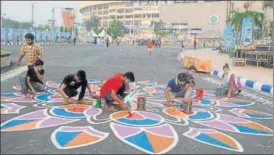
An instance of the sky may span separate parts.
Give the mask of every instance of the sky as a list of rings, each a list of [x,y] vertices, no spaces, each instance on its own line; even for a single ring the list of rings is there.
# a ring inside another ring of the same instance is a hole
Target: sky
[[[61,9],[58,8],[64,8],[68,7],[77,9],[78,10],[80,5],[83,1],[36,1],[34,2],[38,4],[35,4],[34,11],[34,25],[38,25],[41,24],[43,25],[48,24],[48,20],[53,18],[52,17],[52,8],[56,6],[55,13],[56,26],[62,26],[62,22]],[[1,15],[5,14],[4,18],[8,18],[14,20],[21,21],[26,21],[30,22],[31,20],[31,16],[32,4],[34,1],[1,1]],[[77,22],[81,22],[81,14],[77,10],[76,19]]]

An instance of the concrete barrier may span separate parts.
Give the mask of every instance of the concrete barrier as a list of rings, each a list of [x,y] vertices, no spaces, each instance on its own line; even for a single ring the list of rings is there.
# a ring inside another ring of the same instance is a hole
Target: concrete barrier
[[[10,65],[10,60],[11,62],[10,55],[12,53],[8,52],[2,52],[1,50],[1,68],[5,67]]]

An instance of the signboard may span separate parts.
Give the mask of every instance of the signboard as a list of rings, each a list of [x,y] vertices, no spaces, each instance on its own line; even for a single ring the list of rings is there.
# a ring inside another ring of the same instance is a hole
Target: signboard
[[[231,51],[235,46],[235,35],[233,31],[233,29],[231,25],[226,25],[224,32],[224,36],[223,37],[224,41],[224,45],[225,51]]]
[[[249,17],[246,17],[242,19],[241,31],[240,46],[241,49],[248,48],[246,47],[252,46],[253,41],[253,37],[254,33],[253,34],[254,26],[254,21],[253,19]]]
[[[213,15],[209,16],[209,20],[208,18],[210,24],[217,24],[219,19],[218,18],[217,16]]]

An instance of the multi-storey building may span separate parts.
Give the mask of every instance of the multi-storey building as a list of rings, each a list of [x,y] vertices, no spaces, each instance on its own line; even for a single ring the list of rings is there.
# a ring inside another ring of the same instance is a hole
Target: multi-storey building
[[[153,27],[151,23],[154,21],[162,21],[166,23],[165,28],[167,29],[171,29],[185,33],[200,33],[204,35],[204,37],[211,36],[221,37],[226,23],[227,17],[227,13],[228,1],[195,1],[197,2],[189,1],[141,1],[87,1],[83,3],[80,7],[80,11],[83,15],[85,21],[93,15],[100,18],[100,23],[102,27],[108,27],[112,20],[118,20],[122,22],[126,27],[135,32],[138,32],[138,34],[152,33]],[[263,12],[263,1],[252,1],[249,10],[259,11]],[[245,1],[234,1],[232,9],[238,11],[244,11],[244,5]],[[273,21],[273,14],[272,18]]]

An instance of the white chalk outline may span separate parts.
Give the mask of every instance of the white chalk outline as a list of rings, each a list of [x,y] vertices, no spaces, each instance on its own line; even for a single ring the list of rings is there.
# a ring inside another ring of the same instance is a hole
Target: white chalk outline
[[[144,149],[140,147],[125,140],[125,138],[121,137],[117,131],[115,129],[114,125],[120,125],[118,126],[129,127],[124,125],[111,122],[110,124],[110,128],[111,128],[116,137],[125,143],[133,147],[134,148],[142,151],[149,154],[156,154],[153,152],[151,152]],[[158,154],[163,154],[170,151],[171,150],[177,145],[178,141],[178,135],[176,131],[174,129],[170,124],[165,123],[159,126],[158,127],[166,125],[170,128],[172,132],[174,137],[172,137],[174,140],[172,144],[167,148],[163,150],[162,151],[157,153]],[[147,130],[145,129],[151,128],[155,128],[155,126],[153,127],[131,127],[134,128],[138,128],[142,130],[139,132],[145,131],[155,135],[160,135],[155,133],[154,133]],[[161,135],[159,136],[164,137],[171,138],[171,137],[163,135]],[[133,135],[137,135],[135,134],[137,133],[133,134]]]
[[[68,147],[64,147],[60,146],[56,139],[56,136],[57,132],[62,131],[63,128],[68,127],[73,128],[75,127],[69,126],[62,126],[53,131],[53,133],[51,135],[51,139],[52,143],[56,146],[55,147],[62,150],[67,149],[71,149],[75,148],[82,147],[98,143],[106,139],[109,135],[109,133],[98,131],[100,130],[97,130],[90,126],[80,126],[83,127],[88,128],[95,131],[100,133],[104,135],[102,136],[101,136],[89,133],[90,132],[86,132],[86,129],[78,130],[77,131],[81,132],[85,132],[90,135],[100,138],[100,139],[96,140],[98,141],[93,141],[89,143],[73,146]],[[63,131],[66,132],[76,132],[74,131]],[[74,128],[79,128],[79,126],[78,126]]]
[[[35,111],[21,115],[6,121],[1,124],[1,127],[10,122],[14,120],[31,120],[35,121],[39,120],[38,121],[35,126],[35,128],[29,129],[15,130],[11,130],[1,129],[1,132],[6,132],[23,131],[35,130],[37,129],[46,128],[62,125],[71,123],[81,120],[79,119],[72,119],[62,118],[50,116],[48,114],[48,109],[41,109],[36,111]],[[61,123],[57,125],[55,124],[56,125],[51,125],[44,127],[40,127],[40,124],[49,119],[51,118],[56,118],[65,120],[69,120],[69,122],[65,123]],[[26,119],[21,119],[19,118],[25,115],[30,114],[31,114],[35,112],[37,112],[38,111],[43,111],[43,114],[47,115],[46,116],[46,117],[42,119],[38,118]],[[8,127],[7,129],[9,129]]]
[[[109,116],[110,120],[112,120],[114,122],[125,125],[129,126],[140,127],[147,127],[156,126],[160,124],[164,123],[165,119],[161,116],[157,114],[149,112],[143,111],[131,111],[131,113],[137,113],[140,115],[143,115],[138,113],[140,112],[145,113],[149,113],[155,115],[161,119],[159,120],[157,120],[153,118],[148,118],[149,119],[156,121],[158,121],[158,123],[150,125],[138,125],[128,124],[121,122],[120,122],[117,120],[113,118],[113,115],[117,113],[126,112],[128,111],[119,111],[114,113],[113,113]],[[122,118],[127,118],[125,117],[119,117]],[[146,118],[148,117],[142,116],[145,118]]]
[[[183,134],[181,134],[189,138],[202,143],[216,147],[232,151],[239,152],[243,152],[244,150],[244,149],[240,143],[235,139],[232,137],[217,130],[213,129],[202,129],[203,130],[206,132],[203,133],[218,133],[223,135],[229,138],[234,141],[239,149],[240,150],[236,150],[234,149],[228,148],[221,146],[205,142],[195,138],[197,136],[203,132],[203,131],[202,132],[199,128],[195,128],[189,127],[189,130],[187,131]],[[193,131],[194,130],[198,130],[196,134],[194,134],[196,135],[192,137],[187,134]],[[213,132],[207,132],[206,131],[206,130],[211,131],[215,131]]]
[[[2,112],[2,108],[1,110],[1,114],[16,114],[20,113],[21,110],[25,108],[26,108],[26,106],[22,106],[14,103],[2,103],[1,105],[6,108],[6,111]],[[12,109],[14,109],[14,107],[10,107],[9,105],[12,105],[17,107],[15,112],[8,112]]]
[[[18,92],[10,92],[12,93],[16,96],[14,97],[6,96],[2,96],[5,97],[9,98],[6,100],[2,100],[2,99],[1,97],[1,102],[7,102],[22,103],[34,103],[39,101],[33,100],[35,99],[24,101],[15,101],[17,100],[14,101],[13,99],[20,99],[24,100],[25,98],[25,97],[21,95],[20,96]],[[7,93],[2,93],[5,94],[9,94]]]
[[[249,109],[238,108],[234,108],[228,111],[235,115],[239,117],[244,118],[256,119],[260,120],[273,119],[273,115],[271,115],[271,114],[260,111],[253,110]],[[248,115],[242,112],[245,110],[249,110],[259,112],[266,115],[268,116],[264,118],[259,118],[251,117]],[[246,117],[244,117],[238,114],[241,114],[245,116]]]
[[[201,125],[212,128],[224,131],[227,131],[235,133],[250,135],[267,136],[273,136],[273,130],[261,124],[241,118],[240,119],[246,120],[246,123],[253,123],[259,126],[262,126],[267,129],[272,131],[272,134],[266,134],[250,133],[240,132],[237,128],[230,124],[228,123],[244,123],[242,122],[235,122],[225,121],[220,119],[220,115],[224,115],[232,117],[236,117],[234,116],[224,114],[214,113],[216,114],[216,118],[214,120],[202,121],[191,121],[200,125]],[[215,122],[213,121],[218,121],[226,124],[234,129],[236,131],[232,131],[224,129],[223,129],[216,127],[205,124],[203,123]]]
[[[91,108],[87,108],[83,113],[86,117],[86,121],[91,124],[100,124],[107,123],[111,121],[109,118],[103,119],[96,119],[98,118],[96,117],[102,113],[102,109],[98,108],[90,107]],[[97,114],[93,115],[89,115],[88,116],[87,111],[91,109],[98,109],[99,111]],[[103,121],[101,122],[94,122],[90,119],[92,118],[94,120],[99,121]]]

